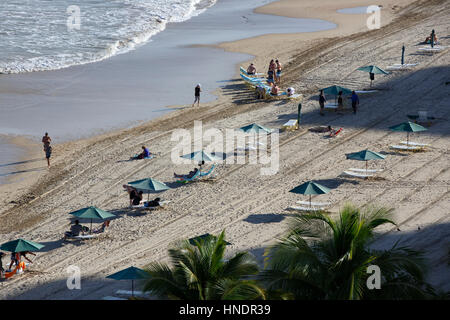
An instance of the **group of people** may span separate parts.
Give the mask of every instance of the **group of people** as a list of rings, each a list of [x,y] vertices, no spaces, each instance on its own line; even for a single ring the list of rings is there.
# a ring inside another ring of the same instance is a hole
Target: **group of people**
[[[122,185],[128,193],[129,194],[130,206],[135,206],[140,205],[140,204],[143,199],[143,191],[139,191],[135,188],[131,186],[126,185]],[[147,207],[156,207],[160,206],[160,201],[162,200],[158,197],[153,200],[144,202],[144,206]]]
[[[2,257],[6,255],[2,252],[0,252],[0,278],[3,278],[5,272],[9,272],[11,271],[13,266],[19,266],[19,265],[23,258],[29,262],[32,263],[33,261],[27,257],[27,254],[35,255],[37,255],[29,251],[24,251],[22,252],[11,252],[11,261],[8,270],[5,270],[3,267]]]
[[[351,97],[353,113],[356,114],[357,110],[359,106],[359,98],[355,91],[352,91],[352,95]],[[320,115],[324,116],[324,109],[326,101],[327,101],[324,94],[323,90],[320,90],[319,98],[320,114]],[[338,111],[342,111],[344,107],[343,104],[343,92],[339,90],[337,101],[337,109]]]

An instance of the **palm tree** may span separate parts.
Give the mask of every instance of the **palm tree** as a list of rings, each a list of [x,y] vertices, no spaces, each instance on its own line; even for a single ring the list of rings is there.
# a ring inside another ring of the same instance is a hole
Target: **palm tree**
[[[251,255],[246,252],[237,253],[229,260],[224,259],[226,244],[224,230],[218,237],[210,236],[201,240],[195,241],[195,245],[190,244],[189,241],[184,241],[176,247],[169,250],[169,255],[174,268],[170,268],[167,264],[151,263],[146,269],[150,276],[144,286],[144,291],[149,291],[161,298],[189,300],[236,300],[265,299],[264,291],[249,277],[258,273],[258,266]]]
[[[258,278],[266,284],[270,298],[293,299],[396,299],[420,299],[431,297],[434,293],[433,288],[424,282],[425,267],[422,253],[414,251],[408,248],[395,245],[390,250],[382,251],[369,249],[370,241],[374,239],[374,229],[385,224],[396,224],[391,220],[392,210],[382,208],[368,207],[363,211],[348,203],[341,211],[338,219],[334,220],[322,212],[311,213],[295,217],[289,233],[280,242],[266,250],[266,266]],[[368,277],[372,275],[367,273],[370,265],[378,265],[381,275],[381,288],[370,290],[367,285]]]

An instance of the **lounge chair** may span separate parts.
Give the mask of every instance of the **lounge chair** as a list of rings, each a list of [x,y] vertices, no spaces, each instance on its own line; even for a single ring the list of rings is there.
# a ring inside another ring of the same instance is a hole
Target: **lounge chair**
[[[418,151],[423,149],[423,147],[415,146],[411,146],[393,145],[388,146],[393,149],[404,151]]]
[[[372,177],[374,175],[372,174],[368,174],[358,173],[350,171],[344,171],[343,174],[346,175],[353,177],[361,178],[365,179],[364,178]]]
[[[408,141],[401,141],[400,143],[411,146],[418,147],[426,147],[430,145],[425,143],[420,143]]]
[[[418,63],[415,63],[411,64],[395,64],[391,66],[389,66],[385,69],[388,70],[392,71],[399,70],[407,70],[413,67],[418,65]]]
[[[310,206],[315,207],[326,207],[331,205],[331,203],[327,203],[313,202],[310,203],[309,201],[298,201],[295,203],[302,205]]]
[[[338,107],[338,104],[336,103],[326,103],[324,106],[325,109],[331,109],[336,111]]]
[[[298,120],[296,119],[290,119],[290,120],[282,125],[282,129],[287,130],[297,130],[298,128]]]
[[[349,170],[348,168],[348,171],[359,172],[363,172],[363,173],[365,172],[370,173],[368,172],[373,173],[384,171],[381,169],[369,169],[365,170],[367,169],[354,168],[350,168]]]
[[[441,46],[437,45],[439,46],[435,46],[432,48],[431,46],[427,47],[423,47],[417,49],[420,51],[433,52],[437,52],[441,51],[447,47]]]
[[[125,290],[117,290],[115,294],[125,296],[133,296],[131,295],[138,296],[145,296],[149,295],[149,293],[141,291],[136,291],[136,290],[132,292],[133,291]]]
[[[187,177],[180,177],[176,179],[180,179],[176,181],[182,183],[184,183],[191,182],[197,180],[200,176],[200,171],[197,171],[193,176],[189,178]]]
[[[141,209],[150,210],[155,210],[160,208],[164,208],[165,206],[171,202],[171,201],[168,200],[162,201],[159,202],[159,206],[153,207],[147,207],[145,206],[145,202],[147,202],[147,200],[142,200],[140,204],[138,205],[132,205],[131,208],[133,209],[137,209],[137,210]]]
[[[216,166],[215,164],[206,172],[200,172],[200,177],[204,177],[210,175],[214,170]]]
[[[305,212],[312,211],[318,211],[323,210],[323,209],[315,207],[304,207],[296,206],[292,206],[288,208],[288,210],[301,211]]]
[[[122,298],[111,296],[105,296],[107,297],[103,297],[102,300],[126,300],[128,299]]]

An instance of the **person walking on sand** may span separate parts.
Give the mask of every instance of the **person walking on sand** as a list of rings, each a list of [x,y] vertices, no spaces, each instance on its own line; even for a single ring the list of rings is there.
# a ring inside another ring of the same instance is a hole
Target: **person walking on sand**
[[[201,86],[202,85],[198,84],[197,85],[195,88],[195,99],[193,104],[192,106],[193,108],[195,104],[197,101],[197,106],[199,106],[200,98]]]
[[[278,59],[276,61],[276,82],[279,86],[281,83],[281,79],[282,67]]]
[[[326,101],[325,96],[323,90],[320,90],[319,102],[320,108],[320,115],[323,116],[324,116],[324,106]]]
[[[355,91],[352,91],[352,95],[351,97],[352,103],[353,113],[356,114],[357,108],[359,105],[359,98],[357,94],[356,95]]]
[[[44,151],[46,156],[48,167],[50,167],[50,160],[52,148],[50,145],[51,139],[47,132],[46,132],[42,139],[42,140],[44,147]]]

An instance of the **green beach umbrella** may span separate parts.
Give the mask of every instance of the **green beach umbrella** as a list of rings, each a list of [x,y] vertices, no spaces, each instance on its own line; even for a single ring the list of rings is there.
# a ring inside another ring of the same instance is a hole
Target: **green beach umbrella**
[[[202,163],[205,162],[212,162],[220,160],[221,159],[203,150],[202,151],[198,151],[188,154],[181,156],[183,158],[197,161]]]
[[[373,151],[367,149],[359,152],[352,153],[346,154],[346,158],[352,160],[365,161],[366,165],[366,174],[367,172],[367,161],[370,160],[381,160],[385,159],[386,156],[383,155]]]
[[[11,252],[19,252],[34,251],[38,251],[44,247],[44,245],[35,242],[22,239],[17,239],[0,245],[0,250],[3,250]]]
[[[92,232],[92,220],[94,219],[99,220],[103,220],[116,217],[115,216],[114,214],[113,214],[98,208],[92,206],[85,208],[69,213],[70,214],[75,216],[79,218],[84,218],[91,219],[91,225],[90,232]]]
[[[409,144],[409,133],[412,132],[417,132],[424,131],[428,130],[424,127],[415,123],[410,122],[406,122],[390,127],[389,129],[393,131],[396,131],[407,132],[407,147]]]
[[[308,181],[308,182],[302,184],[289,191],[290,192],[298,194],[308,195],[310,196],[309,201],[310,199],[310,208],[311,206],[311,196],[314,195],[325,194],[331,191],[331,189],[319,184],[312,181]]]
[[[328,94],[335,95],[335,101],[337,97],[337,96],[341,90],[344,96],[352,93],[352,90],[342,87],[334,85],[329,87],[321,89],[322,91],[323,89],[324,94]]]
[[[377,74],[389,74],[389,73],[376,66],[372,65],[368,66],[361,67],[357,69],[358,71],[369,72],[370,76],[371,84],[372,86],[372,80],[374,80],[374,75]]]
[[[148,178],[139,180],[136,181],[128,182],[128,186],[129,185],[143,192],[148,194],[148,198],[151,192],[159,192],[167,190],[172,189],[162,182],[159,181],[152,178]]]
[[[255,123],[239,128],[239,130],[244,132],[247,133],[255,133],[257,134],[261,132],[270,133],[272,132],[272,129],[270,129]]]
[[[132,296],[134,296],[134,280],[140,280],[149,278],[149,274],[145,271],[141,269],[140,269],[133,266],[130,267],[113,274],[106,277],[111,279],[118,280],[132,280]]]

